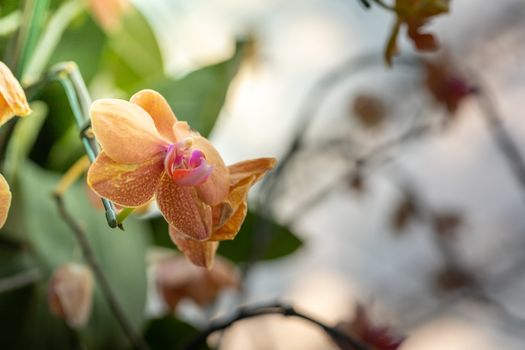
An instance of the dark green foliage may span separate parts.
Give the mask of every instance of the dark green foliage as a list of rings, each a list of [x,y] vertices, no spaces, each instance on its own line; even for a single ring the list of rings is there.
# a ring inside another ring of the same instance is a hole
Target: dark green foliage
[[[286,227],[278,224],[255,213],[249,211],[240,231],[234,241],[222,241],[218,252],[235,262],[244,262],[262,260],[270,260],[283,257],[292,253],[302,246],[302,241],[297,237]]]
[[[170,316],[150,321],[145,333],[145,338],[152,350],[180,350],[194,337],[198,334],[198,331],[190,325],[182,321]],[[197,349],[192,350],[210,350],[206,345],[203,345]]]

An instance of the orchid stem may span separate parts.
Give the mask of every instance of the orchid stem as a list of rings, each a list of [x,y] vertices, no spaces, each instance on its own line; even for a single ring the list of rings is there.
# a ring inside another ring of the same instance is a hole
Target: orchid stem
[[[87,156],[83,156],[75,162],[67,171],[62,177],[59,183],[54,191],[54,195],[58,195],[62,196],[81,175],[88,169],[90,164],[89,160]]]
[[[55,65],[50,71],[47,79],[52,80],[59,80],[64,89],[68,99],[78,128],[81,132],[80,137],[89,161],[92,163],[98,154],[99,150],[95,139],[89,137],[86,131],[86,126],[89,122],[89,107],[91,103],[91,99],[84,81],[80,73],[77,65],[73,62],[66,62]],[[106,220],[111,228],[119,227],[114,206],[109,200],[102,198],[102,202],[105,209]]]
[[[138,333],[136,333],[115,296],[107,279],[102,269],[95,258],[94,252],[90,244],[85,231],[82,227],[67,210],[61,195],[55,193],[54,197],[60,214],[73,232],[77,241],[81,248],[84,258],[94,273],[98,282],[99,286],[113,313],[123,331],[133,348],[139,350],[144,350],[149,349],[147,345]]]
[[[126,219],[135,209],[136,208],[124,208],[118,213],[117,218],[118,227],[122,229],[123,231],[123,227],[122,225],[123,223]]]
[[[298,311],[294,307],[278,303],[273,304],[239,308],[238,312],[231,317],[212,322],[209,327],[198,334],[184,349],[188,350],[197,349],[205,342],[208,336],[217,331],[228,328],[240,320],[267,315],[281,315],[287,317],[295,317],[300,318],[316,325],[323,329],[327,335],[338,344],[345,345],[344,349],[354,350],[368,350],[368,347],[349,335],[334,327],[329,326],[313,318]]]
[[[42,272],[37,268],[32,268],[19,273],[14,275],[0,278],[0,293],[4,293],[28,286],[42,280]]]
[[[478,96],[478,100],[483,111],[482,116],[487,124],[496,145],[499,149],[517,182],[520,186],[523,194],[525,194],[525,159],[522,154],[518,145],[505,127],[503,119],[500,115],[492,98],[486,91],[485,88],[479,90]]]

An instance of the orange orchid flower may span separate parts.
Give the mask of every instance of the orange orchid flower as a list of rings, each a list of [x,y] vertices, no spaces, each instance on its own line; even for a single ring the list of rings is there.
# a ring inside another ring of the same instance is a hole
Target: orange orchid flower
[[[22,117],[29,115],[31,111],[24,92],[20,84],[11,71],[4,63],[0,61],[0,125],[2,125],[16,115]]]
[[[0,61],[0,126],[16,115],[21,117],[29,115],[31,111],[24,92],[20,84],[11,71],[4,63]],[[4,177],[0,174],[0,227],[4,226],[7,217],[11,202],[11,193],[7,182]]]
[[[87,183],[99,195],[106,198],[123,207],[139,207],[155,197],[162,214],[169,224],[171,238],[194,264],[211,267],[218,240],[234,239],[246,214],[246,196],[250,187],[274,166],[275,158],[265,158],[250,160],[227,167],[218,152],[208,140],[192,130],[186,122],[178,121],[165,99],[158,93],[152,90],[141,90],[128,101],[113,99],[102,99],[94,102],[90,110],[93,131],[103,150],[88,170]]]

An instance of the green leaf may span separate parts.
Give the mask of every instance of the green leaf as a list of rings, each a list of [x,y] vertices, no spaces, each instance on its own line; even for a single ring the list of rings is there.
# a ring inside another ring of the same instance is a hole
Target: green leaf
[[[181,349],[198,334],[198,331],[190,325],[182,321],[170,316],[163,318],[154,320],[150,322],[145,333],[145,338],[152,350],[166,350],[170,349],[177,350]],[[209,349],[204,343],[204,345],[194,350],[207,350]]]
[[[85,80],[89,82],[98,71],[104,46],[106,41],[106,36],[88,14],[83,14],[66,30],[62,37],[51,58],[48,67],[60,62],[67,61],[72,61],[76,62]]]
[[[3,316],[0,319],[0,327],[6,331],[2,335],[2,347],[8,349],[66,349],[79,348],[76,337],[72,331],[66,327],[63,321],[51,315],[48,309],[47,300],[47,284],[39,284],[41,285],[27,287],[3,294],[0,300],[0,312]]]
[[[71,125],[53,145],[49,151],[47,162],[47,166],[51,169],[62,169],[64,170],[71,166],[78,159],[85,154],[84,149],[80,140],[78,128],[76,125]]]
[[[291,254],[302,246],[302,241],[292,233],[291,233],[287,227],[278,224],[255,213],[249,211],[239,233],[233,241],[225,241],[220,243],[218,253],[226,257],[235,262],[247,262],[253,259],[258,260],[270,260],[280,258]]]
[[[88,201],[84,184],[76,184],[65,194],[65,203],[69,212],[78,220],[85,229],[98,261],[106,275],[113,290],[134,327],[138,329],[142,325],[146,294],[146,278],[145,251],[149,236],[148,226],[143,222],[131,218],[126,221],[126,231],[113,230],[108,227],[103,213],[93,208]],[[53,189],[59,181],[59,176],[28,163],[21,172],[20,185],[17,189],[23,195],[23,211],[29,239],[39,259],[45,263],[50,271],[66,262],[81,260],[81,252],[70,229],[60,216],[51,195]],[[87,329],[81,333],[88,348],[116,348],[126,343],[108,306],[97,289],[92,316]]]
[[[23,118],[19,120],[15,127],[13,135],[8,146],[6,158],[6,176],[9,181],[16,176],[20,166],[29,153],[34,144],[47,115],[48,110],[46,104],[40,101],[31,103],[32,113],[29,118]]]
[[[205,136],[209,135],[224,104],[230,82],[238,71],[243,55],[244,49],[244,44],[237,44],[237,49],[235,55],[230,59],[224,62],[206,67],[193,72],[181,79],[175,80],[166,80],[155,82],[149,82],[149,88],[159,91],[167,100],[175,113],[179,119],[187,121],[195,129]]]
[[[114,82],[118,88],[122,89],[130,94],[135,92],[137,86],[145,80],[156,79],[163,76],[163,63],[161,53],[154,34],[144,16],[137,10],[128,12],[121,22],[121,28],[111,36],[104,51],[103,59],[107,73],[112,75]]]
[[[42,130],[38,137],[30,155],[31,159],[39,164],[58,171],[64,171],[68,168],[64,163],[57,164],[56,168],[49,167],[48,161],[50,149],[63,138],[67,138],[67,141],[72,141],[75,143],[61,144],[62,150],[65,154],[69,154],[72,148],[75,148],[75,144],[80,145],[79,135],[77,129],[72,130],[74,127],[74,121],[69,103],[63,89],[58,82],[53,82],[44,88],[40,94],[39,99],[45,102],[49,109],[48,114],[50,117],[45,120]],[[68,137],[67,132],[71,133],[75,131],[76,137]]]

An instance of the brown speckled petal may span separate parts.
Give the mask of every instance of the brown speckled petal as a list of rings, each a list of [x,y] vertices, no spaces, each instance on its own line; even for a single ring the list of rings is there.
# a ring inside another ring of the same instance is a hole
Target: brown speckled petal
[[[161,179],[156,195],[157,202],[164,217],[170,225],[176,228],[180,234],[193,239],[202,241],[207,239],[211,236],[212,216],[211,207],[200,200],[193,186],[180,186],[174,183],[165,172]]]
[[[103,150],[97,158],[88,171],[87,180],[88,185],[100,196],[107,198],[121,206],[128,207],[137,207],[145,204],[153,197],[164,169],[163,161],[164,155],[160,153],[141,163],[137,164],[121,164],[113,161]]]
[[[130,102],[139,106],[147,112],[151,117],[160,135],[172,142],[176,142],[174,135],[173,128],[174,124],[177,120],[168,103],[163,96],[154,90],[146,89],[138,92],[131,97]]]
[[[216,251],[218,247],[219,243],[214,241],[205,241],[203,242],[185,238],[176,228],[170,226],[170,230],[169,231],[171,239],[193,264],[210,269],[213,265]]]

